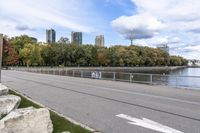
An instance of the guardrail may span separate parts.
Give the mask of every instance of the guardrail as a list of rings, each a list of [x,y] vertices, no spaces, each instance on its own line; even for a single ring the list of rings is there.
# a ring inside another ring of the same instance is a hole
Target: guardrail
[[[112,72],[100,71],[77,70],[70,70],[66,68],[19,68],[15,67],[17,68],[11,68],[12,70],[23,71],[38,73],[49,74],[55,75],[70,76],[75,77],[88,78],[105,80],[109,80],[126,82],[135,83],[139,83],[155,85],[166,85],[175,87],[188,88],[199,89],[200,87],[200,76],[188,76],[168,75],[154,74],[134,73]]]

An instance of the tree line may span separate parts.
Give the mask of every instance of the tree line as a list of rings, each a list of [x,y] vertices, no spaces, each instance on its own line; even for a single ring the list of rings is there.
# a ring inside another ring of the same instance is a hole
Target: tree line
[[[98,47],[91,45],[83,45],[67,44],[64,42],[54,43],[56,44],[41,45],[38,43],[34,43],[31,38],[26,35],[14,37],[12,38],[4,37],[3,56],[3,65],[6,66],[66,66],[124,66],[128,67],[139,66],[180,66],[187,65],[187,60],[182,57],[178,56],[171,56],[167,53],[159,49],[155,48],[145,47],[133,45],[129,46],[123,46],[119,45],[110,47]]]

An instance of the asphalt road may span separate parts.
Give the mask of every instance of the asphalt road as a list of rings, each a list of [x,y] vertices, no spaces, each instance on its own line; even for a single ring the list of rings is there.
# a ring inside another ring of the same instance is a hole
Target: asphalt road
[[[200,133],[200,91],[194,90],[177,89],[161,86],[155,86],[136,84],[120,82],[78,78],[62,76],[49,75],[7,70],[2,71],[2,83],[25,94],[35,100],[77,121],[104,133],[155,133],[159,132],[174,133]]]

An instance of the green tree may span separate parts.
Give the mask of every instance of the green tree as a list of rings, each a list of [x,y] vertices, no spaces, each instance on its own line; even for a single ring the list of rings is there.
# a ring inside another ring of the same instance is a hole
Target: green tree
[[[33,43],[31,38],[29,36],[25,35],[23,35],[19,36],[13,37],[10,39],[9,40],[10,43],[17,53],[18,55],[20,51],[20,50],[24,48],[25,44]],[[22,65],[23,65],[23,61],[21,57],[19,55],[19,64]]]
[[[173,66],[181,66],[182,64],[181,58],[177,56],[170,56],[170,65]]]
[[[41,55],[41,49],[39,45],[35,44],[32,44],[30,43],[26,45],[25,46],[24,48],[20,50],[19,55],[20,57],[27,66],[28,68],[29,66],[30,65],[40,65],[42,62],[43,61]]]
[[[108,65],[110,61],[108,57],[108,52],[107,48],[99,48],[98,51],[97,59],[100,66],[108,66]]]

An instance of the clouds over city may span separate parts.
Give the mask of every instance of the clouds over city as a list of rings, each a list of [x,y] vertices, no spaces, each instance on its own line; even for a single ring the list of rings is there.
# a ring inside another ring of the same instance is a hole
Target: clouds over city
[[[135,4],[137,8],[135,13],[131,16],[122,16],[112,21],[112,26],[121,34],[126,36],[128,31],[133,31],[134,35],[135,35],[135,39],[141,39],[134,42],[144,44],[146,43],[146,45],[153,45],[167,43],[171,48],[171,53],[176,54],[180,54],[188,58],[199,58],[200,54],[194,56],[194,53],[198,53],[199,49],[200,39],[198,39],[200,35],[200,7],[199,9],[200,1],[198,0],[158,0],[160,1],[154,0],[132,0],[133,4]],[[148,16],[143,15],[148,13]],[[181,48],[176,46],[182,46]],[[140,34],[140,37],[137,35]]]
[[[0,32],[12,36],[27,34],[36,37],[41,41],[45,41],[45,29],[49,28],[53,28],[57,31],[57,35],[70,37],[70,31],[80,31],[84,32],[84,43],[94,43],[94,37],[98,34],[104,34],[107,46],[118,44],[122,44],[127,45],[131,43],[123,38],[128,38],[133,35],[135,39],[134,43],[139,45],[155,47],[158,44],[168,44],[170,47],[171,54],[181,55],[187,58],[196,58],[200,59],[199,47],[200,41],[200,7],[199,9],[200,1],[198,0],[124,0],[49,0],[36,0],[32,1],[28,0],[9,0],[4,1],[0,0]],[[123,36],[121,38],[117,35]]]
[[[34,32],[34,29],[42,29],[58,27],[58,26],[71,30],[76,30],[86,32],[91,32],[95,29],[89,25],[92,24],[88,20],[88,18],[92,17],[92,13],[88,14],[88,10],[93,8],[92,7],[90,0],[85,0],[83,5],[81,0],[67,0],[67,4],[65,0],[49,0],[51,1],[43,0],[36,0],[32,1],[26,0],[20,0],[20,2],[17,0],[8,0],[6,1],[0,1],[0,20],[1,18],[0,26],[1,32],[6,33],[10,35],[15,35],[19,33],[25,33],[29,34],[30,32]]]
[[[163,24],[154,17],[147,13],[142,13],[144,14],[137,14],[133,16],[122,16],[118,18],[112,22],[112,26],[120,33],[126,38],[128,38],[129,34],[133,34],[134,38],[137,39],[147,38],[151,38],[158,33],[158,31],[164,28],[164,24]]]

